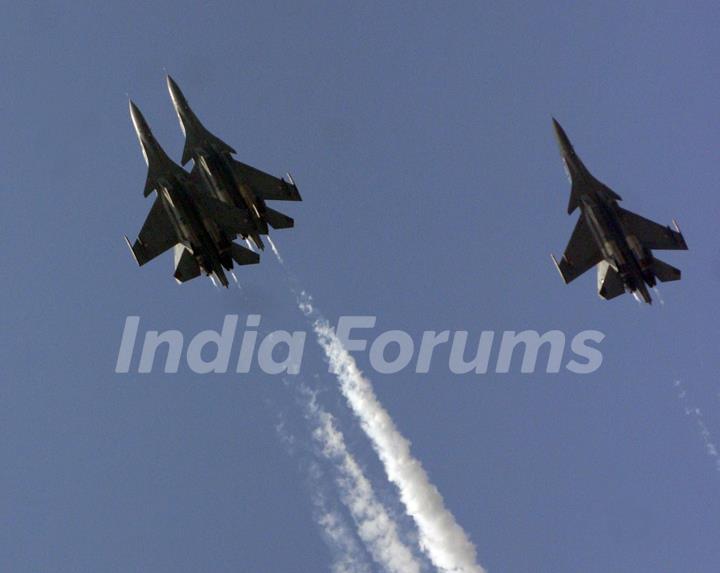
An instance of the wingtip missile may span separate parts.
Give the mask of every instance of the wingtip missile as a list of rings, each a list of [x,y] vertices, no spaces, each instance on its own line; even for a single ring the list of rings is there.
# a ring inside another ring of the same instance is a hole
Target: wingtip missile
[[[687,244],[678,223],[675,219],[672,219],[672,225],[674,230],[679,236],[679,247],[683,250],[687,250],[688,248]]]
[[[124,235],[124,239],[128,248],[136,261],[137,263],[137,258],[134,251],[132,247],[132,245],[127,235]]]
[[[565,278],[563,274],[559,264],[555,256],[551,253],[550,255],[555,267],[560,274],[564,281]]]
[[[285,176],[285,182],[292,190],[292,195],[294,200],[301,201],[302,199],[299,190],[295,181],[291,174],[288,172]]]
[[[134,259],[138,266],[142,266],[147,260],[144,254],[144,249],[142,244],[137,240],[135,245],[132,244],[127,236],[124,236],[124,239]]]

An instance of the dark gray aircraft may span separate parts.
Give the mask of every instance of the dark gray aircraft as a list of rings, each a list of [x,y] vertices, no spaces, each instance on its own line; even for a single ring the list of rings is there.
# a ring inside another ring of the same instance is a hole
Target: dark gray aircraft
[[[250,232],[252,225],[246,213],[197,190],[188,173],[169,158],[155,138],[140,110],[130,101],[130,114],[149,170],[144,190],[145,197],[156,191],[157,197],[135,243],[131,246],[127,236],[125,240],[137,262],[141,266],[175,246],[175,279],[182,283],[198,276],[203,272],[227,288],[228,282],[224,270],[232,270],[234,261],[240,265],[259,263],[259,255],[232,242],[236,236]]]
[[[182,128],[186,138],[181,162],[183,166],[193,158],[192,176],[199,181],[218,199],[225,203],[248,211],[253,229],[244,237],[250,236],[259,249],[265,249],[260,235],[268,233],[268,224],[276,229],[290,228],[294,226],[293,219],[267,206],[265,201],[272,200],[300,201],[301,197],[292,178],[288,173],[289,183],[236,160],[231,156],[237,152],[206,129],[191,109],[181,90],[171,77],[167,75],[167,85]]]
[[[652,250],[684,250],[688,248],[677,224],[673,221],[674,229],[656,223],[624,209],[617,204],[621,197],[593,176],[578,157],[565,132],[557,121],[553,119],[554,127],[567,173],[571,183],[571,193],[568,209],[569,215],[579,206],[581,214],[560,263],[553,256],[553,260],[565,282],[569,283],[592,267],[598,265],[598,292],[601,297],[608,300],[627,292],[647,303],[652,303],[647,287],[655,287],[656,279],[662,282],[680,280],[681,271],[653,257]]]

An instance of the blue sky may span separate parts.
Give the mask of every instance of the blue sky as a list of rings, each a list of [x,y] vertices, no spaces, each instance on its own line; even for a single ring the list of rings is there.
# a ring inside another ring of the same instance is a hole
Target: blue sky
[[[292,171],[305,201],[273,206],[294,216],[297,228],[273,235],[289,267],[331,322],[341,315],[375,314],[381,330],[524,330],[603,331],[603,365],[595,374],[453,376],[440,360],[429,374],[370,375],[378,394],[489,571],[717,571],[720,476],[704,443],[696,407],[711,439],[720,442],[719,317],[720,249],[717,242],[718,20],[717,3],[618,3],[484,4],[214,3],[167,2],[109,8],[88,4],[7,6],[2,23],[0,122],[3,326],[0,398],[0,569],[10,571],[328,571],[334,559],[314,518],[308,466],[313,456],[299,411],[298,382],[261,374],[199,377],[191,372],[115,375],[114,366],[125,316],[141,316],[141,330],[178,328],[188,335],[221,325],[225,314],[262,314],[264,329],[307,329],[276,261],[266,252],[260,266],[241,271],[242,290],[217,291],[204,279],[178,287],[171,278],[171,255],[138,270],[121,237],[136,235],[151,204],[141,196],[146,169],[127,111],[128,95],[136,101],[169,154],[179,158],[183,140],[164,83],[164,73],[171,72],[206,125],[238,150],[240,160],[277,174]],[[663,223],[678,218],[691,251],[659,255],[683,270],[683,281],[662,288],[665,306],[639,307],[629,296],[607,303],[597,298],[593,273],[565,287],[548,257],[562,252],[575,222],[565,212],[569,190],[551,129],[551,114],[561,121],[590,170],[624,197],[624,206]],[[387,507],[406,531],[413,531],[395,491],[327,371],[318,348],[309,339],[302,378],[336,415],[349,444]],[[300,446],[290,449],[275,429],[282,421]],[[358,365],[368,372],[367,355],[357,354]]]

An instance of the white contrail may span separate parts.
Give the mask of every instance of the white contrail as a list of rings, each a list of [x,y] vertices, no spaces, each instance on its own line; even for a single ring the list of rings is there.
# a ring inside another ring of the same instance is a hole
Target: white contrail
[[[332,573],[371,573],[371,569],[362,550],[345,518],[337,510],[330,508],[329,502],[320,488],[314,488],[312,495],[316,523],[321,528],[323,536],[333,555],[334,560],[331,567]],[[318,483],[321,479],[321,471],[313,464],[310,468],[311,478]]]
[[[345,518],[336,509],[330,509],[328,501],[324,495],[319,489],[315,489],[312,495],[316,522],[321,529],[326,542],[332,551],[334,560],[331,567],[332,573],[371,573],[371,569],[362,550]],[[316,468],[311,468],[311,472],[315,472]]]
[[[339,513],[332,511],[324,511],[318,509],[317,523],[322,529],[328,543],[333,546],[336,556],[331,569],[332,573],[371,573],[370,567],[363,560],[360,548],[352,536],[352,532]]]
[[[284,261],[273,241],[269,234],[268,236],[267,234],[267,239],[275,256],[281,264],[284,264]]]
[[[310,462],[307,471],[307,477],[311,491],[311,499],[313,507],[313,517],[321,531],[323,538],[333,557],[331,568],[331,573],[371,573],[369,562],[347,520],[331,503],[326,494],[323,485],[325,479],[322,471],[316,462]],[[276,431],[282,442],[290,453],[294,452],[296,437],[287,431],[284,422],[280,421],[276,426]]]
[[[411,551],[399,538],[397,526],[384,507],[377,499],[372,486],[359,464],[348,450],[342,432],[337,429],[334,417],[317,404],[315,397],[311,395],[307,408],[310,417],[315,427],[312,435],[319,445],[323,456],[334,465],[338,473],[337,483],[339,487],[341,500],[350,512],[357,528],[357,533],[375,562],[389,573],[420,573],[421,566]]]
[[[711,434],[704,420],[704,417],[699,407],[694,406],[690,406],[687,392],[682,381],[678,379],[673,383],[678,391],[678,397],[683,407],[686,416],[694,418],[705,448],[707,454],[713,461],[716,471],[720,473],[720,454]]]
[[[311,296],[297,286],[297,279],[286,269],[280,254],[276,253],[278,260],[284,268],[292,290],[296,296],[299,309],[311,320],[319,344],[323,350],[333,373],[339,382],[341,391],[371,442],[383,465],[389,480],[395,484],[408,514],[415,522],[418,529],[420,546],[435,567],[446,573],[484,573],[484,569],[477,561],[476,549],[450,511],[446,508],[441,494],[431,482],[420,462],[412,456],[408,440],[400,433],[389,414],[379,401],[369,380],[362,375],[354,359],[347,351],[327,321],[313,306]]]
[[[665,305],[665,302],[660,290],[656,285],[654,288],[653,286],[653,290],[658,298],[660,305],[663,306]]]
[[[342,392],[372,443],[383,464],[388,477],[399,489],[401,500],[418,527],[420,545],[434,565],[442,571],[464,573],[479,573],[484,570],[477,562],[476,549],[445,505],[442,496],[433,484],[419,461],[412,456],[409,442],[398,430],[389,414],[377,399],[371,384],[360,372],[353,358],[345,349],[325,319],[317,318],[313,326],[320,344],[338,381]],[[312,312],[312,304],[307,299],[301,301],[302,307]]]

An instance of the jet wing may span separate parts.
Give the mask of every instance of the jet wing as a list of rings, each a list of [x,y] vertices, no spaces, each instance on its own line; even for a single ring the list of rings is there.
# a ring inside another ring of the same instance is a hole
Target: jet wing
[[[621,208],[619,208],[620,217],[624,228],[627,234],[636,236],[642,245],[652,250],[687,250],[687,245],[682,234],[678,230],[674,230],[667,226],[661,225],[634,213]]]
[[[581,215],[571,237],[560,262],[554,261],[565,283],[569,283],[602,261],[603,257],[601,252],[594,240],[583,215]]]
[[[241,180],[249,185],[258,196],[265,200],[275,200],[300,201],[301,197],[294,183],[289,183],[280,178],[275,177],[237,160],[233,160],[233,164],[237,174]]]
[[[141,266],[173,247],[179,242],[175,229],[162,203],[162,199],[157,197],[144,223],[136,241],[130,248],[137,262]],[[126,236],[126,242],[130,245]]]
[[[218,224],[219,228],[229,237],[233,237],[240,234],[245,235],[253,231],[254,228],[247,212],[218,200],[206,193],[195,190],[192,194],[193,199],[207,216]]]

